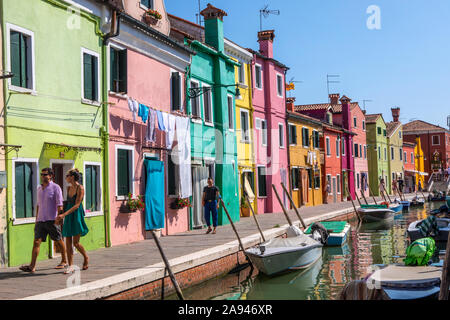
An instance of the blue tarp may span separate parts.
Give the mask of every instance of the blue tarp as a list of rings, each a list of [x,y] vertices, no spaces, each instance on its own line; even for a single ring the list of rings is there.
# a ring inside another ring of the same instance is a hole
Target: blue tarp
[[[164,228],[165,206],[165,198],[164,167],[164,163],[160,161],[145,159],[144,163],[146,170],[146,178],[145,201],[145,229],[148,230],[160,229]]]

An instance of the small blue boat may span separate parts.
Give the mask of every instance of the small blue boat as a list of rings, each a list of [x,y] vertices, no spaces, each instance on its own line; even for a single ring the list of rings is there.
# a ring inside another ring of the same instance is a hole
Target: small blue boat
[[[399,202],[402,206],[402,210],[408,210],[410,206],[410,201],[399,201]]]
[[[389,205],[389,209],[395,212],[396,213],[401,212],[403,208],[403,205],[400,203],[394,203]]]
[[[349,231],[351,228],[350,224],[345,221],[324,221],[320,222],[327,230],[329,234],[326,244],[326,246],[340,246],[346,242]],[[310,225],[304,234],[311,234],[311,227]]]

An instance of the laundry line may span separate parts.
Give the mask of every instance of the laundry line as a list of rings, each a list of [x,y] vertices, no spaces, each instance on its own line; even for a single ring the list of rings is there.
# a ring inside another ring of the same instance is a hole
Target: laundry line
[[[47,113],[55,115],[55,114],[59,115],[63,115],[82,116],[94,116],[97,114],[95,113],[82,113],[64,112],[51,110],[33,109],[29,108],[12,106],[8,106],[7,109],[9,110],[13,110],[25,112],[42,113]]]

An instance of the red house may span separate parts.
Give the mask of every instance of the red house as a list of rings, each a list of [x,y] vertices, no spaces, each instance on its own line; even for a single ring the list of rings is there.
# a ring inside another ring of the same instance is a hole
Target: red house
[[[416,178],[415,161],[414,150],[416,143],[412,143],[403,141],[403,150],[404,156],[403,154],[404,168],[405,180],[405,184],[403,192],[407,193],[416,192],[415,184],[416,186]]]
[[[342,173],[341,150],[340,146],[343,133],[342,127],[333,125],[332,119],[330,118],[328,123],[323,121],[323,135],[321,138],[321,149],[324,150],[323,157],[324,160],[322,164],[322,182],[324,193],[323,200],[324,198],[324,203],[334,203],[342,201],[342,179]],[[329,192],[327,192],[327,185],[330,184]]]

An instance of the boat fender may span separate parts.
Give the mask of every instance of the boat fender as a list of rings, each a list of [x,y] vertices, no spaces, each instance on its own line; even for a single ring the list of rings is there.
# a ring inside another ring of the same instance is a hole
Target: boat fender
[[[311,225],[311,232],[313,236],[314,239],[321,242],[322,244],[326,244],[329,234],[327,230],[321,223],[317,222]]]
[[[382,202],[381,205],[386,205],[388,209],[389,207],[389,203],[385,201],[386,202]]]

